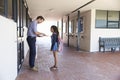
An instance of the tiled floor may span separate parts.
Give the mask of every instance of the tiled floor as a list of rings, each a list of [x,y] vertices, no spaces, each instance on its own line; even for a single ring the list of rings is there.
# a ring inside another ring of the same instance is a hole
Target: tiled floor
[[[53,70],[52,72],[49,68],[53,65],[53,57],[52,52],[49,51],[50,47],[50,40],[48,43],[48,38],[41,38],[39,43],[38,41],[37,44],[37,53],[36,66],[38,67],[39,71],[40,72],[36,72],[29,70],[28,63],[28,56],[25,60],[23,64],[23,66],[16,80],[120,80],[120,52],[110,53],[112,52],[98,53],[100,52],[95,53],[83,52],[77,51],[73,48],[64,47],[63,53],[58,53],[59,63],[58,70]]]

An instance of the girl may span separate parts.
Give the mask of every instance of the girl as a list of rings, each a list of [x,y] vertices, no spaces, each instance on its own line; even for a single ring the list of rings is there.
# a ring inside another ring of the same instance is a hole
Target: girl
[[[52,34],[51,39],[52,44],[51,45],[51,51],[53,51],[54,61],[54,65],[49,69],[57,69],[57,59],[58,61],[57,55],[59,42],[58,38],[59,36],[59,32],[57,27],[53,25],[52,27],[51,25],[51,30]]]

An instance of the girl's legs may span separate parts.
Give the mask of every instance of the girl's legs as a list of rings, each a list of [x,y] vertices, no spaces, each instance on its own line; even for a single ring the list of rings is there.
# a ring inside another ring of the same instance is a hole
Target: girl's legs
[[[49,69],[57,69],[58,60],[57,55],[57,51],[53,51],[54,61],[54,65]]]
[[[53,51],[54,61],[54,67],[57,67],[58,62],[58,58],[57,51]]]

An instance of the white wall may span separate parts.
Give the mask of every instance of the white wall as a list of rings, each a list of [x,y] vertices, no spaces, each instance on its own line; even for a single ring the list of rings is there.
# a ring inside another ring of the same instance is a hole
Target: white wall
[[[5,17],[0,16],[0,37],[1,35],[0,44],[0,80],[15,80],[15,79],[17,75],[17,45],[16,30],[16,23],[9,19],[3,18]]]
[[[24,55],[25,59],[28,52],[29,48],[26,38],[27,38],[27,29],[28,31],[27,27],[24,27]]]

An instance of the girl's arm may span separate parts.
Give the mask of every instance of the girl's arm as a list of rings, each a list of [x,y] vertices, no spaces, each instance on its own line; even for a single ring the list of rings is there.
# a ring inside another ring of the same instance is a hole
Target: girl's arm
[[[54,33],[52,36],[52,42],[51,49],[52,51],[53,47],[55,44],[57,37],[56,33],[55,35]]]

